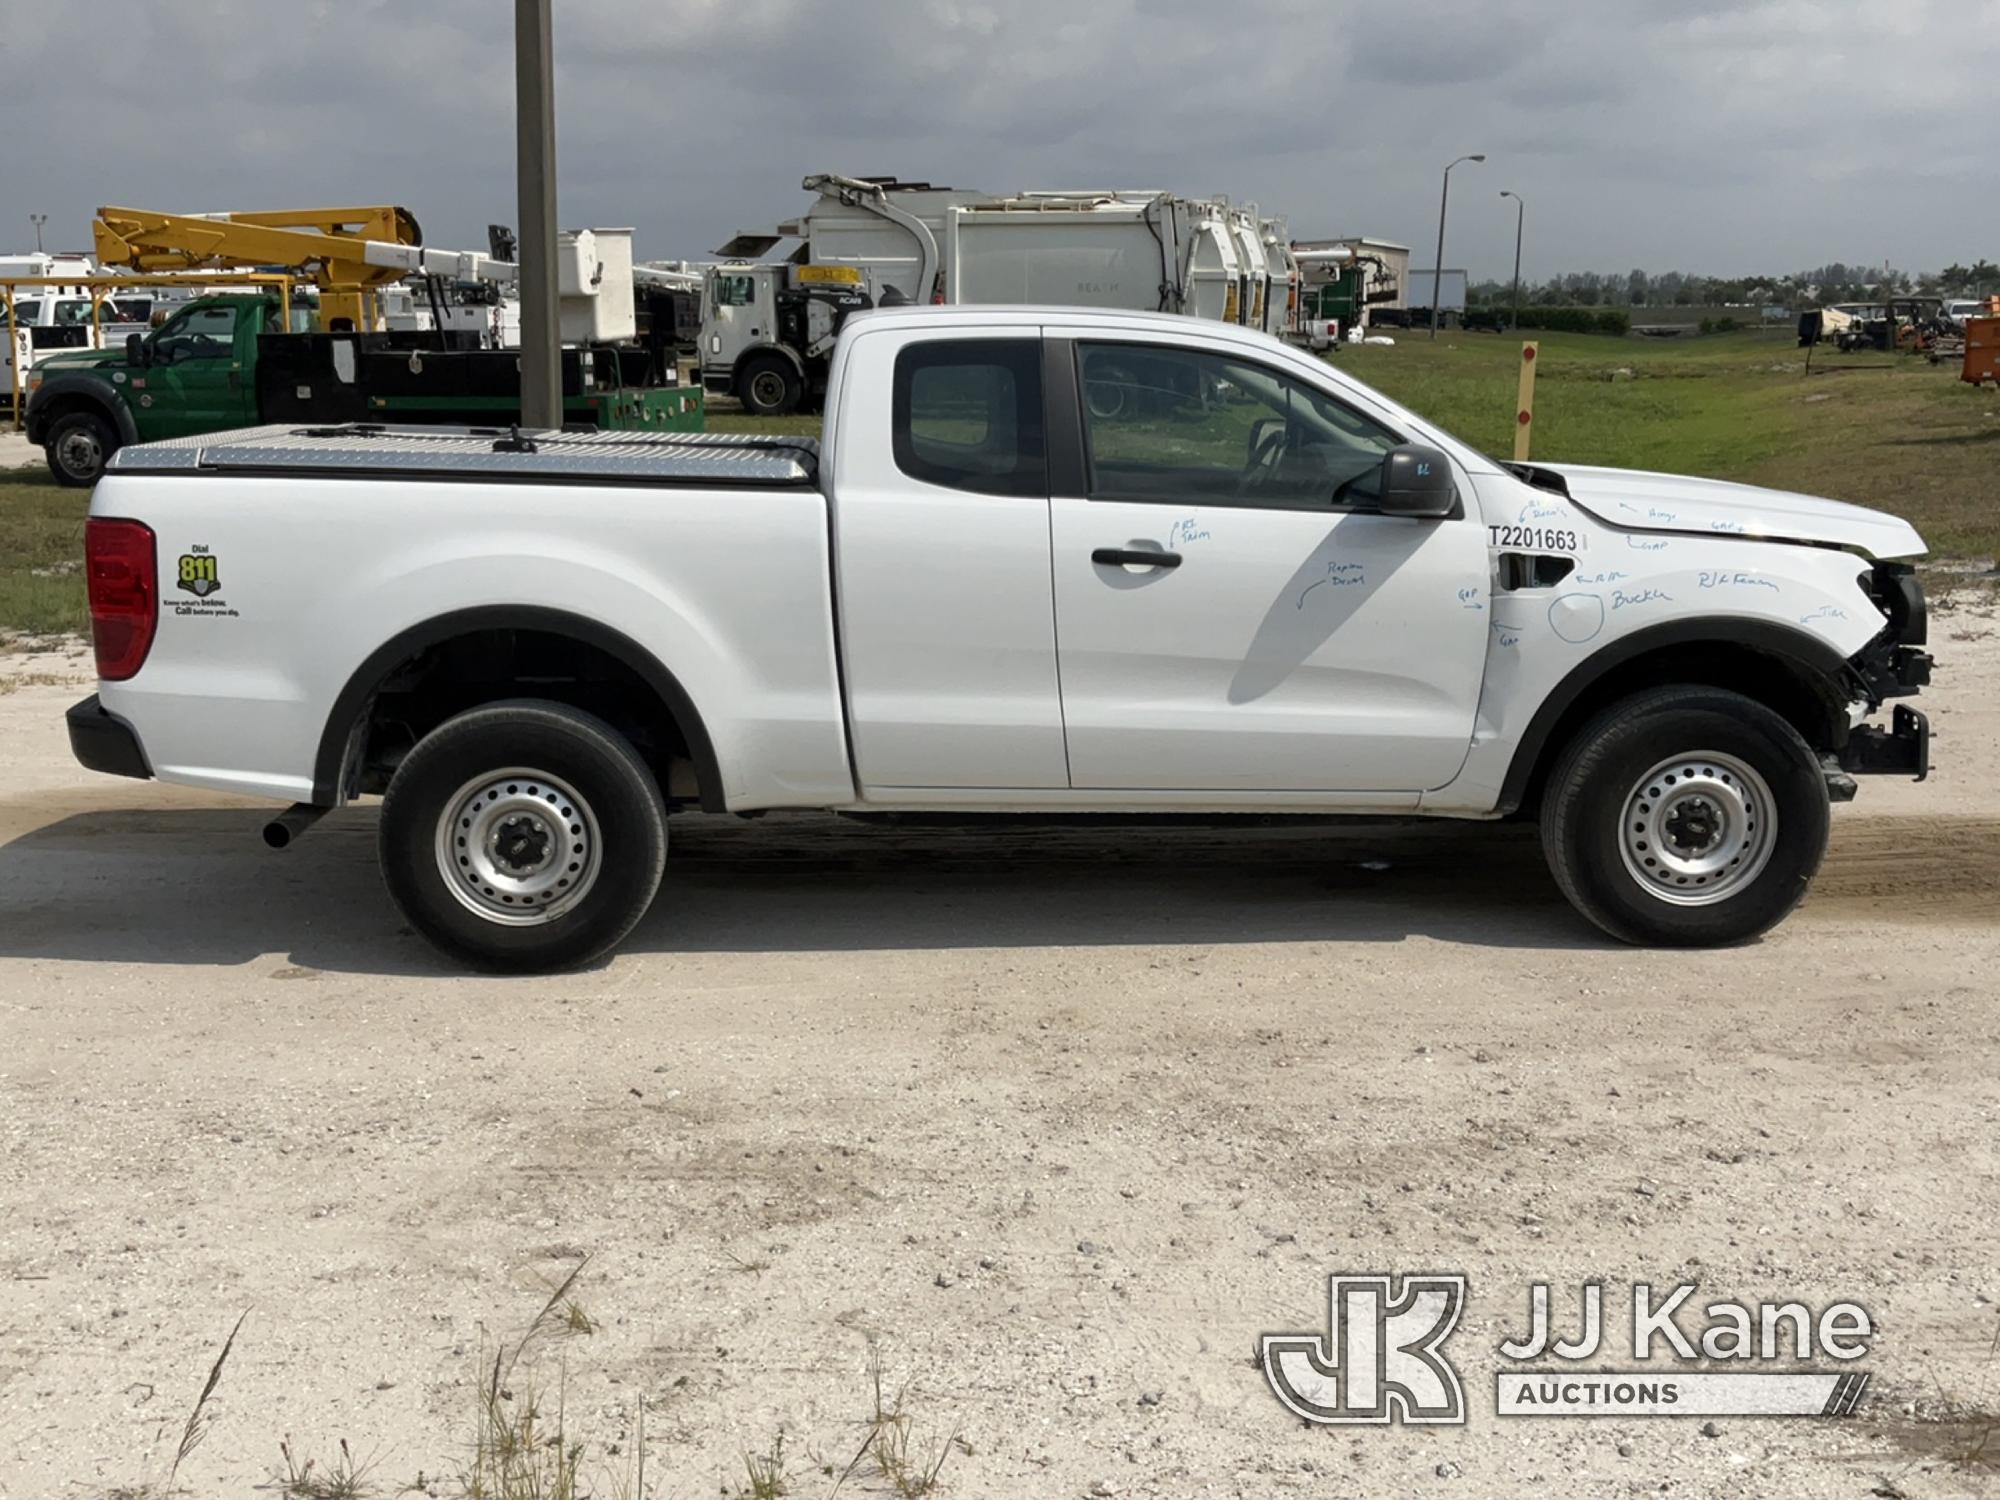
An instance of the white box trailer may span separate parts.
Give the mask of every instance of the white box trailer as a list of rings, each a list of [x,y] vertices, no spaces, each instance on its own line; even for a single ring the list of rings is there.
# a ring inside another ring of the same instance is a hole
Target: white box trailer
[[[1418,268],[1409,270],[1404,295],[1406,307],[1428,311],[1434,303],[1440,312],[1463,312],[1468,304],[1468,274],[1465,270],[1445,268],[1441,273],[1432,268]]]

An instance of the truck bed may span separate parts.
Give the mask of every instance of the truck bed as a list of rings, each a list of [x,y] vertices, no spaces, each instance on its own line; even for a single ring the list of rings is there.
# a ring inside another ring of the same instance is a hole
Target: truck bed
[[[93,516],[139,518],[156,533],[161,585],[157,635],[141,672],[101,686],[102,707],[144,728],[152,772],[183,783],[299,801],[335,799],[327,726],[401,661],[435,648],[439,632],[549,632],[616,641],[649,673],[669,674],[701,711],[723,773],[717,794],[746,806],[843,804],[853,799],[834,655],[828,503],[818,486],[818,445],[813,439],[448,428],[316,427],[279,424],[121,448],[92,497]],[[199,569],[201,589],[179,583],[182,571]]]
[[[308,426],[281,423],[133,445],[117,450],[107,467],[116,473],[183,474],[192,471],[351,478],[394,477],[490,482],[516,480],[678,487],[818,487],[820,442],[808,437],[697,433],[571,432],[505,428],[384,426],[375,424]]]

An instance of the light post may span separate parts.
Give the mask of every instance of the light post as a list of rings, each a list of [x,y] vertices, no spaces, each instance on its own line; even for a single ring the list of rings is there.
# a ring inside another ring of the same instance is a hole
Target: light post
[[[558,291],[551,0],[516,0],[517,201],[520,224],[519,246],[521,426],[535,428],[562,428]]]
[[[1439,303],[1441,296],[1442,265],[1444,249],[1446,212],[1448,207],[1449,175],[1453,167],[1467,161],[1482,163],[1486,160],[1484,154],[1469,154],[1455,159],[1444,169],[1437,248],[1437,258],[1434,270],[1434,285],[1431,311],[1430,338],[1435,341],[1439,324]]]
[[[1524,199],[1510,190],[1502,190],[1501,198],[1513,198],[1517,205],[1517,231],[1512,292],[1512,330],[1518,333],[1520,300],[1520,266],[1525,208]]]
[[[35,228],[36,238],[36,249],[38,254],[42,253],[43,246],[42,230],[49,216],[45,213],[30,213],[29,216]]]

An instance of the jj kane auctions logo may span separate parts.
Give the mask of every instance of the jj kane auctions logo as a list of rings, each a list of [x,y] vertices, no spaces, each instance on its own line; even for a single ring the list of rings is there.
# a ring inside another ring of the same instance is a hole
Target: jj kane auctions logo
[[[1875,1329],[1867,1311],[1853,1302],[1832,1303],[1816,1315],[1805,1303],[1709,1302],[1699,1309],[1707,1321],[1692,1336],[1678,1319],[1698,1293],[1693,1283],[1660,1290],[1645,1282],[1632,1285],[1625,1349],[1607,1351],[1604,1287],[1595,1281],[1580,1288],[1575,1336],[1556,1337],[1548,1283],[1530,1285],[1526,1334],[1500,1342],[1495,1411],[1501,1416],[1846,1415],[1853,1412],[1869,1379],[1866,1372],[1713,1368],[1717,1365],[1854,1361],[1866,1354]],[[1266,1380],[1286,1410],[1316,1424],[1465,1423],[1466,1403],[1459,1372],[1442,1350],[1464,1311],[1468,1283],[1462,1274],[1379,1275],[1330,1275],[1327,1333],[1271,1334],[1261,1339],[1260,1360]],[[1638,1369],[1578,1369],[1580,1362],[1627,1353]]]

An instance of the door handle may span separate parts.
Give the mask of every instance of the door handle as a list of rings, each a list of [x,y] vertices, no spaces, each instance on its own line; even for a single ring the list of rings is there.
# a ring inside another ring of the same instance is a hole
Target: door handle
[[[1092,551],[1091,559],[1094,564],[1113,566],[1130,565],[1171,569],[1180,566],[1183,557],[1177,552],[1127,548],[1101,547]]]

